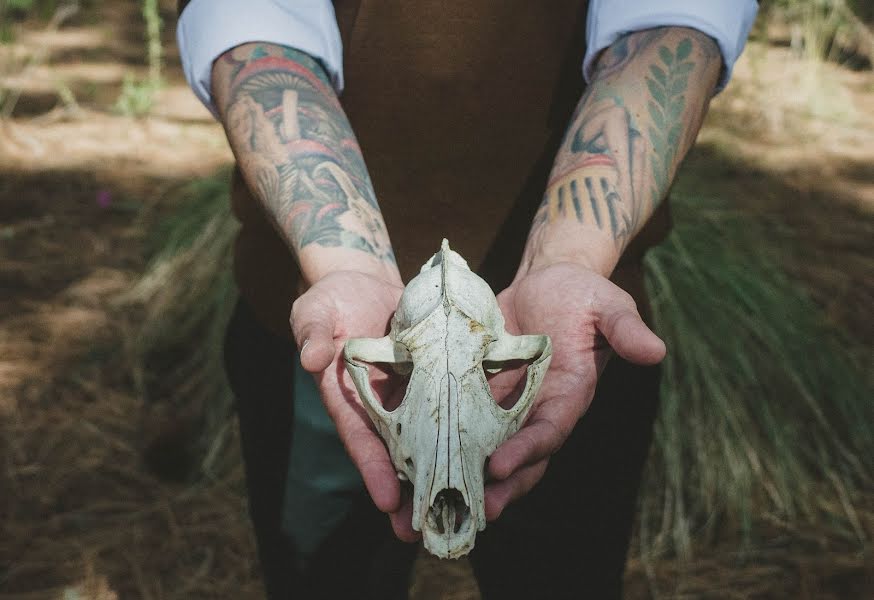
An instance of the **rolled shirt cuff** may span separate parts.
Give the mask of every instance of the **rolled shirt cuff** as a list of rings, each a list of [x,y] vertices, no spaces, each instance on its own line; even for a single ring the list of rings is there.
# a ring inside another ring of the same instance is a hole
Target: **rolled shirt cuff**
[[[598,54],[622,36],[628,33],[664,26],[677,26],[693,28],[713,38],[722,53],[723,68],[716,91],[721,91],[729,81],[733,67],[742,52],[758,10],[758,2],[751,0],[662,0],[656,2],[650,0],[590,0],[587,24],[587,46],[583,63],[583,73],[587,83],[592,78]]]
[[[334,89],[339,93],[343,87],[342,43],[331,0],[196,0],[192,0],[183,11],[177,24],[177,40],[184,72],[189,84],[197,96],[214,115],[218,116],[211,92],[211,74],[213,62],[225,52],[239,45],[250,42],[263,42],[292,47],[320,61],[331,80]]]

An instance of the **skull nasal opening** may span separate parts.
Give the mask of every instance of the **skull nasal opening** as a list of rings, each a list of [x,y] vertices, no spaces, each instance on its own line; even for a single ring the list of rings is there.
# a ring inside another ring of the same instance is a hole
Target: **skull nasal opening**
[[[457,533],[470,521],[470,509],[465,502],[463,496],[459,490],[452,488],[440,490],[428,512],[428,521],[431,527],[439,532],[442,536],[448,532]]]

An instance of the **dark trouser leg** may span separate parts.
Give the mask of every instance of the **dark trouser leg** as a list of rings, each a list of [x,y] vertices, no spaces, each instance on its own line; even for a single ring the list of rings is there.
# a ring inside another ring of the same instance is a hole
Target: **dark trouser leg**
[[[307,570],[305,583],[302,588],[306,591],[299,598],[325,600],[407,600],[411,573],[418,546],[401,542],[395,536],[389,524],[387,516],[376,509],[366,492],[362,492],[356,499],[349,514],[343,523],[333,531],[312,557]]]
[[[249,308],[240,301],[232,317],[225,342],[226,371],[236,399],[236,408],[240,426],[242,452],[245,465],[249,510],[257,540],[258,552],[268,597],[272,599],[288,598],[292,587],[293,573],[290,567],[295,564],[294,552],[290,541],[281,531],[283,500],[288,463],[293,414],[292,392],[293,384],[293,347],[258,327]]]
[[[305,561],[295,551],[294,541],[282,531],[286,486],[293,427],[293,397],[296,350],[291,342],[271,334],[260,325],[244,302],[240,302],[229,325],[225,348],[226,370],[236,398],[250,510],[268,597],[273,600],[290,598],[319,599],[347,598],[389,600],[406,598],[410,571],[417,547],[401,543],[395,538],[386,516],[377,510],[364,490],[355,491],[349,514]],[[306,448],[296,448],[294,452],[305,452]]]
[[[507,508],[501,518],[479,535],[471,557],[484,599],[545,598],[556,600],[565,598],[602,600],[621,597],[622,577],[632,528],[641,473],[648,453],[658,402],[659,371],[657,367],[636,367],[614,356],[599,381],[594,402],[560,451],[554,455],[544,477],[532,492]]]

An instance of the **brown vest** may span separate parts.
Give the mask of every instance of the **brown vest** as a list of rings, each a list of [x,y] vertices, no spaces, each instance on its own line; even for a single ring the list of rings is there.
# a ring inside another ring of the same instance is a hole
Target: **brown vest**
[[[585,46],[585,1],[564,0],[334,0],[345,49],[345,91],[341,100],[361,145],[386,222],[404,282],[438,249],[443,236],[498,291],[506,286],[515,274],[532,218],[540,202],[551,165],[575,105],[583,90],[581,67]],[[268,222],[238,175],[234,177],[233,209],[243,225],[237,244],[235,272],[241,292],[266,326],[287,336],[290,307],[298,292],[299,274],[289,251]],[[667,211],[661,210],[627,251],[612,278],[642,303],[643,295],[640,261],[643,251],[664,236],[668,227]]]

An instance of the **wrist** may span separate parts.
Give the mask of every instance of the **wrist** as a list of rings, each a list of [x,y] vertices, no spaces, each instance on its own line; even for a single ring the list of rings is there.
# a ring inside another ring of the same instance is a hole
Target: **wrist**
[[[574,264],[609,278],[619,259],[622,249],[610,235],[599,230],[568,221],[551,222],[535,226],[527,242],[516,278],[524,276],[530,273],[559,263]]]
[[[300,249],[297,254],[301,272],[305,285],[310,286],[328,275],[339,272],[356,272],[373,277],[394,286],[402,286],[403,282],[393,256],[380,257],[357,250],[340,247],[323,247],[311,245]]]

